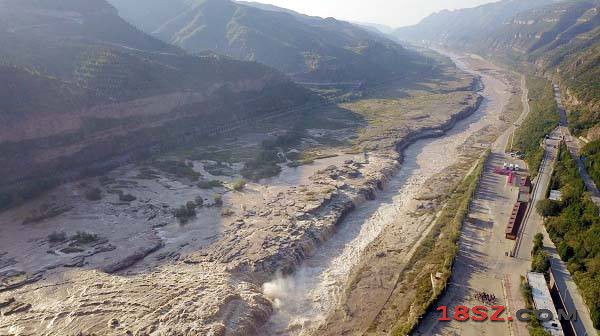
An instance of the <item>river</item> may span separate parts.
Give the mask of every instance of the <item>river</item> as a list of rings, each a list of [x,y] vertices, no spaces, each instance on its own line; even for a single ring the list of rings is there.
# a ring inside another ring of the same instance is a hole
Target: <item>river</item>
[[[310,335],[312,330],[322,322],[336,305],[350,273],[360,260],[361,255],[367,246],[382,233],[387,226],[396,223],[404,217],[409,216],[406,204],[416,197],[428,179],[458,161],[459,148],[470,136],[488,126],[498,122],[498,117],[510,96],[507,84],[493,75],[477,72],[455,55],[448,54],[462,70],[482,76],[484,101],[478,110],[467,118],[460,121],[442,137],[420,140],[406,148],[401,169],[389,182],[384,190],[378,195],[377,200],[364,203],[346,217],[332,238],[317,249],[316,253],[310,258],[293,274],[287,277],[278,277],[264,286],[265,293],[276,298],[276,312],[260,333],[266,335]]]

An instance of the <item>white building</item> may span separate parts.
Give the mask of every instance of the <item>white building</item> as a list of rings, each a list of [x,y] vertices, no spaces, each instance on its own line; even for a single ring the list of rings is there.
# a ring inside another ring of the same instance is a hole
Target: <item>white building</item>
[[[536,311],[544,309],[552,312],[553,320],[545,322],[540,321],[543,327],[553,336],[564,336],[564,334],[559,320],[558,315],[545,279],[544,275],[540,273],[528,272],[527,277],[528,282],[532,290],[532,294]]]

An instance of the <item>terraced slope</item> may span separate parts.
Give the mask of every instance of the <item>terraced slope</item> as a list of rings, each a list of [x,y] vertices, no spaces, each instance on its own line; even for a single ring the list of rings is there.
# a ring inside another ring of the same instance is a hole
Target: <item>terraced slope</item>
[[[305,103],[311,96],[306,90],[294,84],[277,70],[256,63],[239,61],[209,53],[191,57],[179,48],[167,44],[136,29],[118,16],[116,10],[104,0],[73,0],[57,2],[50,0],[8,0],[0,3],[0,80],[6,89],[0,93],[0,171],[3,178],[0,184],[0,193],[15,184],[19,185],[20,191],[9,190],[18,199],[26,198],[59,181],[36,182],[41,178],[60,176],[68,169],[101,169],[165,147],[179,146],[185,139],[183,135],[201,137],[214,128],[290,108]],[[68,172],[67,177],[71,178],[81,174]],[[30,187],[22,181],[36,180]]]

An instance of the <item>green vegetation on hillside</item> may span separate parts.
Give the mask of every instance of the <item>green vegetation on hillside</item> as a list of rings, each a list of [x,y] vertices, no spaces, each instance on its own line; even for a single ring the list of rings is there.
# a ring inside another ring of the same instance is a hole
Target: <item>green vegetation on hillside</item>
[[[472,8],[463,9],[452,11],[447,10],[432,14],[424,19],[416,25],[407,27],[398,28],[394,33],[398,38],[417,41],[424,39],[429,40],[443,39],[447,44],[465,46],[470,46],[484,42],[489,41],[496,31],[504,27],[509,19],[521,12],[548,4],[548,0],[513,0],[511,1],[499,1]]]
[[[531,71],[560,82],[565,104],[570,113],[569,118],[570,125],[574,134],[581,135],[598,125],[600,118],[600,5],[597,0],[568,0],[564,1],[532,0],[504,0],[476,7],[452,11],[444,11],[431,15],[415,26],[399,28],[395,33],[398,37],[415,41],[428,40],[439,42],[452,48],[473,51],[525,71]],[[600,129],[596,128],[591,137],[597,140]]]
[[[554,99],[553,90],[550,82],[542,78],[530,76],[527,79],[527,85],[529,89],[530,106],[531,110],[521,126],[516,130],[514,140],[513,150],[521,152],[525,155],[525,159],[529,166],[529,169],[532,175],[536,175],[543,158],[543,150],[540,144],[541,140],[557,126],[559,122],[559,113]]]
[[[600,139],[595,141],[591,142],[584,147],[582,153],[586,167],[586,170],[597,186],[600,186]]]
[[[567,267],[573,276],[590,310],[595,327],[600,330],[600,220],[599,211],[586,192],[584,183],[579,174],[577,165],[570,155],[564,143],[560,148],[558,159],[551,182],[551,189],[557,189],[562,191],[562,200],[560,204],[560,213],[556,216],[548,217],[545,222],[550,237],[556,245],[561,258],[567,263]]]

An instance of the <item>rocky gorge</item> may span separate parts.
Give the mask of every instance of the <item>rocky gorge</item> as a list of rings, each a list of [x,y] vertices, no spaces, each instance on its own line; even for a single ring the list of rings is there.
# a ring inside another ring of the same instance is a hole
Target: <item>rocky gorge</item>
[[[0,332],[19,335],[43,333],[120,335],[124,334],[244,335],[255,332],[269,319],[277,305],[276,299],[265,292],[263,285],[278,276],[291,274],[326,241],[335,234],[344,217],[366,202],[373,201],[402,165],[402,150],[419,139],[442,136],[459,121],[477,111],[484,98],[473,91],[478,87],[478,78],[461,72],[463,79],[460,83],[446,83],[433,94],[444,99],[427,99],[427,110],[399,110],[401,118],[391,118],[384,124],[368,125],[361,138],[365,153],[333,148],[331,159],[316,160],[313,165],[284,169],[283,174],[303,175],[296,185],[267,181],[249,183],[243,191],[234,191],[231,187],[235,177],[223,177],[224,187],[203,191],[168,174],[156,173],[149,179],[139,179],[146,167],[125,165],[102,178],[65,185],[36,202],[0,215],[9,225],[2,229],[0,308]],[[204,206],[196,219],[184,225],[174,222],[171,208],[195,197],[202,197]],[[94,186],[108,193],[100,203],[82,200],[82,195]],[[77,234],[57,242],[51,241],[51,235],[62,226]],[[79,231],[94,231],[95,238],[90,242],[78,242]],[[43,210],[28,224],[17,220],[24,213]],[[207,161],[193,161],[193,169],[206,176]],[[25,248],[28,256],[17,254]],[[223,199],[221,206],[215,194]],[[132,195],[127,202],[123,195]]]

